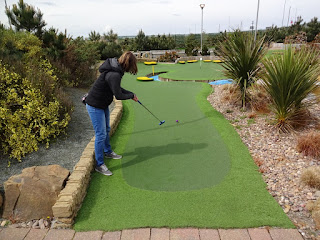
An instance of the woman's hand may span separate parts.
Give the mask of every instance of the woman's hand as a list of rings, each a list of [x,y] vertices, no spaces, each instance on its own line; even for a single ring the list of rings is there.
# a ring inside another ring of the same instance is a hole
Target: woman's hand
[[[133,96],[135,97],[131,100],[135,100],[133,101],[138,102],[138,99],[136,95]]]

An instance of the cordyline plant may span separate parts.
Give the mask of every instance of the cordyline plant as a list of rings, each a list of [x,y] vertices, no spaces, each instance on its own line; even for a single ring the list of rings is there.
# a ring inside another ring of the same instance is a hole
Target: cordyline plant
[[[295,126],[302,126],[310,120],[311,120],[307,113],[307,107],[311,104],[315,103],[316,98],[312,96],[312,92],[315,92],[319,87],[317,79],[320,73],[320,68],[319,51],[304,49],[296,50],[289,46],[285,51],[283,55],[278,56],[274,56],[264,60],[263,63],[265,70],[261,76],[265,88],[272,100],[272,108],[275,113],[277,125],[282,132],[288,132],[294,129]]]
[[[242,107],[245,107],[245,101],[246,97],[247,89],[251,84],[255,82],[256,77],[258,73],[261,69],[259,64],[266,53],[266,49],[264,45],[264,37],[258,38],[255,42],[252,34],[245,32],[241,32],[237,30],[234,32],[227,35],[224,40],[220,42],[216,51],[219,56],[224,60],[223,66],[225,70],[225,76],[231,78],[237,82],[242,96]]]

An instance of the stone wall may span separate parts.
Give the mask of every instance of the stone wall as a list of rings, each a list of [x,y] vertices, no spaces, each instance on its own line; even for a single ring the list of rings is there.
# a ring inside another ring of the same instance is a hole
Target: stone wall
[[[80,159],[76,165],[68,180],[64,189],[60,193],[56,202],[52,208],[53,214],[57,221],[55,228],[69,228],[73,225],[75,216],[80,208],[83,200],[86,195],[87,190],[90,180],[91,172],[94,168],[95,161],[94,156],[94,145],[95,137],[93,137],[84,150]],[[114,133],[121,119],[123,109],[122,106],[122,102],[119,100],[115,100],[115,106],[113,110],[110,115],[110,125],[111,127],[110,136]]]

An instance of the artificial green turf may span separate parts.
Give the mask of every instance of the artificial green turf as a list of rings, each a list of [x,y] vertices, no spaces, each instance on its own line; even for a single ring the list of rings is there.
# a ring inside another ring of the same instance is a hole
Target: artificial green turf
[[[119,127],[111,142],[116,152],[124,155],[124,159],[107,161],[107,164],[114,173],[113,177],[107,177],[97,173],[93,173],[87,195],[79,212],[74,227],[78,231],[99,230],[110,231],[130,228],[149,227],[168,227],[173,228],[182,227],[217,228],[244,228],[264,226],[274,226],[288,228],[294,227],[281,208],[266,189],[266,185],[251,158],[247,149],[233,128],[223,116],[212,108],[206,99],[211,90],[210,85],[203,83],[177,82],[135,82],[135,76],[125,76],[123,82],[124,87],[135,92],[141,101],[154,113],[166,121],[164,125],[158,126],[157,120],[153,119],[148,112],[136,103],[129,101],[124,101],[124,113]],[[190,177],[199,184],[189,191],[181,179],[177,179],[177,188],[168,186],[170,178],[165,181],[157,179],[161,174],[166,178],[170,177],[165,173],[148,174],[156,165],[145,165],[155,160],[165,165],[159,167],[165,172],[167,164],[174,168],[167,170],[180,175],[189,166],[197,171],[197,164],[207,164],[213,175],[217,173],[210,161],[206,162],[203,158],[215,161],[218,157],[216,150],[209,142],[220,144],[226,149],[221,152],[227,153],[226,160],[227,168],[223,167],[226,175],[219,180],[210,184],[206,182],[212,180],[209,176],[205,177],[198,173],[194,176],[190,176],[190,171],[183,177],[187,183]],[[146,174],[149,179],[142,179],[141,185],[134,178],[135,173],[131,176],[129,170],[139,172],[138,177],[142,174]],[[188,106],[180,106],[180,98],[185,99],[190,106],[190,112],[188,116]],[[146,75],[148,69],[143,66],[139,65],[139,72]],[[176,165],[170,165],[169,159],[177,159],[180,163]],[[175,91],[179,93],[174,100],[170,95]],[[197,127],[201,133],[202,137],[197,136]],[[161,155],[157,149],[157,145],[163,151]],[[204,134],[201,124],[207,130]],[[194,92],[185,90],[191,87]],[[183,171],[178,173],[177,166]],[[177,117],[180,123],[174,123]],[[166,144],[172,145],[168,150]],[[197,106],[189,102],[196,102]],[[177,147],[176,153],[173,146]],[[216,130],[220,136],[216,136]],[[203,180],[202,189],[200,184]]]
[[[221,182],[229,171],[230,167],[230,158],[226,147],[219,134],[210,121],[199,108],[195,100],[197,94],[202,90],[202,85],[189,82],[172,82],[168,84],[167,82],[156,82],[149,84],[143,82],[133,83],[130,87],[133,91],[139,91],[139,98],[151,111],[157,110],[153,113],[167,121],[160,127],[157,120],[143,108],[138,104],[134,104],[135,118],[134,130],[126,148],[126,156],[123,160],[122,169],[124,177],[128,184],[135,187],[148,190],[171,191],[176,191],[191,190],[211,187]],[[138,90],[143,87],[143,91]],[[178,124],[175,120],[179,120]]]
[[[168,78],[174,80],[206,80],[210,81],[222,79],[226,79],[223,73],[223,67],[218,63],[199,61],[195,63],[177,64],[160,64],[147,66],[145,65],[140,65],[140,68],[147,69],[148,73],[152,73],[152,66],[154,66],[154,72],[163,72],[167,71],[167,73],[163,73],[159,75],[164,78]],[[144,76],[140,74],[142,73],[138,73],[139,76]],[[200,65],[201,62],[201,67]]]

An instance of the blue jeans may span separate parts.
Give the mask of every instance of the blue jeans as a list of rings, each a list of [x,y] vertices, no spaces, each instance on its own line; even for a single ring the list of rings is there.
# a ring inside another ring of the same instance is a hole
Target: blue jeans
[[[104,162],[104,153],[111,153],[112,151],[111,146],[109,141],[110,123],[110,119],[109,106],[105,109],[101,109],[93,107],[87,104],[86,103],[86,107],[91,120],[95,133],[95,154],[96,166],[100,166],[105,163]]]

